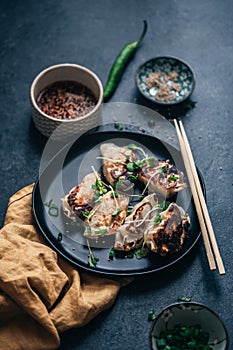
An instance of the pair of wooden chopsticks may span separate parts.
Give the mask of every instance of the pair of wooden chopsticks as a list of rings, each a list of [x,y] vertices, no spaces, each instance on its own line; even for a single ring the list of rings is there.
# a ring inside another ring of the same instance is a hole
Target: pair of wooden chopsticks
[[[212,270],[216,269],[216,263],[220,274],[224,274],[225,270],[222,259],[220,254],[215,236],[206,204],[205,200],[200,183],[192,153],[186,133],[183,124],[181,120],[179,120],[179,125],[176,119],[174,119],[174,122],[180,146],[181,153],[183,158],[184,164],[192,193],[201,229],[204,243],[210,268]]]

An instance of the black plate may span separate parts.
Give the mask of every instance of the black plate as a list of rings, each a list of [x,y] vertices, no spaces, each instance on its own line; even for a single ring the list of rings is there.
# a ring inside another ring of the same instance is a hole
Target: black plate
[[[93,271],[93,268],[89,268],[87,264],[88,256],[88,248],[85,243],[82,233],[82,229],[76,225],[72,225],[63,214],[61,200],[70,190],[70,189],[78,184],[86,174],[91,172],[91,164],[98,172],[101,167],[101,160],[95,159],[99,155],[99,143],[112,141],[122,145],[126,145],[130,143],[135,143],[143,146],[150,155],[153,155],[159,159],[170,159],[180,170],[184,171],[182,159],[179,151],[170,145],[165,143],[150,135],[127,131],[119,131],[98,131],[81,136],[76,142],[71,145],[65,147],[54,157],[38,179],[34,187],[33,196],[33,210],[36,222],[43,235],[51,246],[61,255],[77,267]],[[146,257],[139,260],[135,257],[131,258],[115,258],[109,262],[109,254],[111,247],[103,248],[92,248],[93,255],[98,257],[99,261],[94,269],[97,273],[123,276],[143,274],[161,270],[175,263],[187,254],[196,243],[200,235],[200,227],[189,188],[180,192],[172,199],[182,206],[189,214],[191,221],[191,232],[189,237],[185,242],[181,251],[169,257],[159,257],[155,253],[151,253]],[[48,207],[43,204],[51,200],[58,206],[59,213],[57,217],[52,216],[48,214]],[[59,233],[62,233],[62,241],[58,240]],[[199,173],[202,185],[204,189],[203,180]]]

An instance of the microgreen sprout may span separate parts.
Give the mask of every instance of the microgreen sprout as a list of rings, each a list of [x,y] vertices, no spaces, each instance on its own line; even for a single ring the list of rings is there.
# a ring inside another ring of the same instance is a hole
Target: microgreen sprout
[[[89,252],[88,257],[88,266],[92,268],[95,268],[97,264],[97,263],[99,260],[99,258],[94,256],[91,250],[90,245],[88,240],[87,239],[87,244]]]
[[[130,144],[129,143],[128,148],[134,151],[138,151],[137,150],[141,152],[146,159],[148,156],[144,151],[142,147],[139,147],[134,144]]]

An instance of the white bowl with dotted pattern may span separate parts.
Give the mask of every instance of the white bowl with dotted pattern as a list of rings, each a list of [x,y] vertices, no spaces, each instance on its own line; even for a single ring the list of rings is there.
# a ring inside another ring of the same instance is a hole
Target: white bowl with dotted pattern
[[[48,138],[52,135],[53,138],[63,140],[69,140],[69,138],[83,133],[99,125],[101,117],[101,112],[100,112],[103,100],[103,86],[98,76],[91,70],[83,66],[75,64],[64,63],[51,66],[43,70],[36,76],[31,85],[30,92],[30,97],[32,109],[32,118],[36,127],[44,136]],[[37,97],[41,91],[50,85],[59,81],[74,81],[83,85],[92,91],[97,101],[95,107],[88,113],[75,119],[58,119],[48,115],[40,109],[36,101]]]

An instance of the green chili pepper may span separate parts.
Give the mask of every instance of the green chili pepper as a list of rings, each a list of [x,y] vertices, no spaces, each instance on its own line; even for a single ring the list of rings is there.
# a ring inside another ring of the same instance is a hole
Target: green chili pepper
[[[139,45],[142,41],[147,31],[147,21],[144,20],[144,28],[142,33],[140,37],[135,41],[131,43],[125,45],[119,54],[114,62],[109,74],[108,77],[103,97],[105,102],[113,95],[120,80],[124,70],[127,64],[132,57]]]

